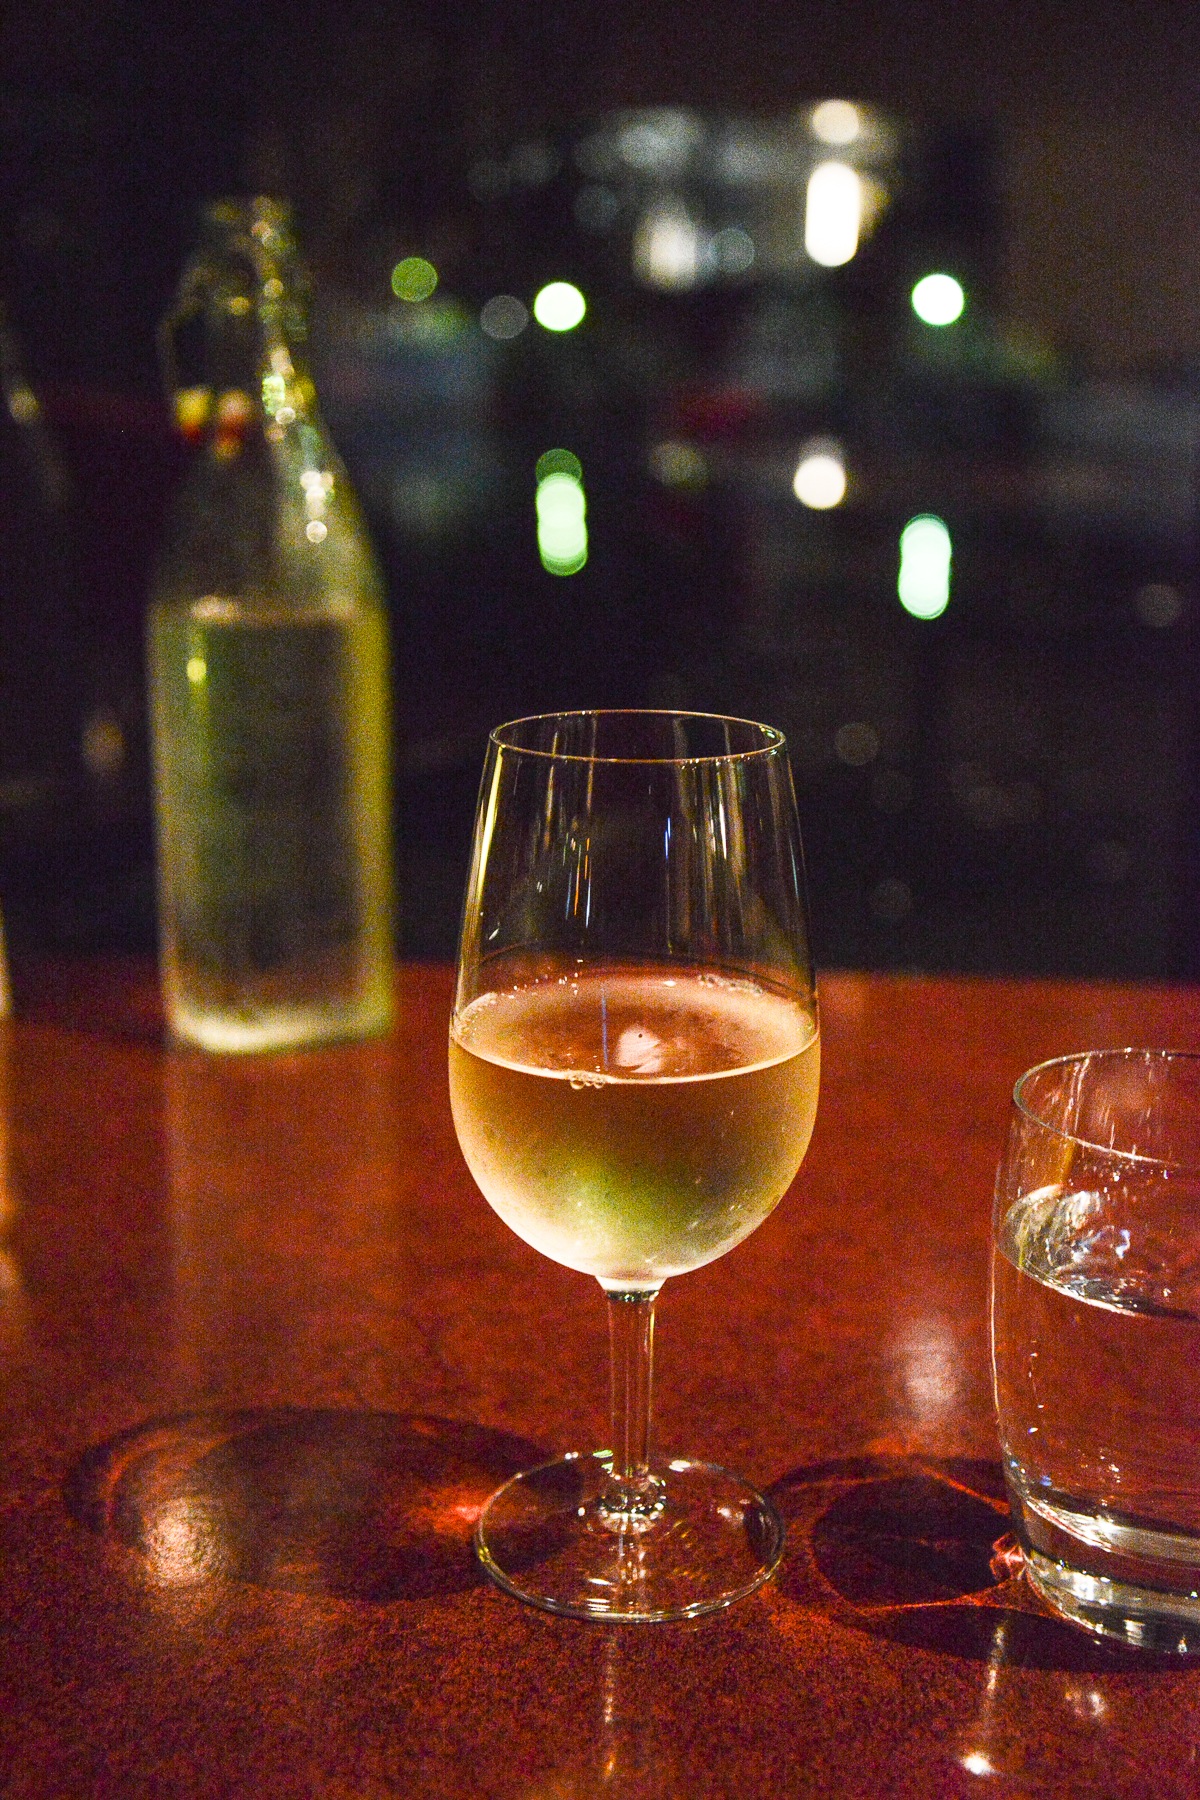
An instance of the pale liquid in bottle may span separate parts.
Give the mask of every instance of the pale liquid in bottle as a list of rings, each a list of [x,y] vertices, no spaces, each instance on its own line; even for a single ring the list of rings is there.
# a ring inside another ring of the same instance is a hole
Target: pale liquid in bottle
[[[381,611],[332,598],[305,614],[209,596],[189,604],[158,603],[151,617],[151,656],[159,816],[162,959],[169,1016],[177,1035],[212,1049],[247,1049],[364,1035],[386,1028],[390,1009],[390,869],[388,782],[386,629]]]

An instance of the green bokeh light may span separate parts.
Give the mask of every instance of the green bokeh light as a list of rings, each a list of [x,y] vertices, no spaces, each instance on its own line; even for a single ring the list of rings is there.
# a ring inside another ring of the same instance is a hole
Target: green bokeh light
[[[391,277],[391,288],[397,298],[409,302],[419,302],[428,299],[438,286],[438,273],[430,262],[420,256],[411,256],[401,260],[394,268]]]
[[[921,620],[934,620],[946,610],[950,595],[952,545],[949,531],[944,521],[935,515],[919,515],[908,521],[900,535],[900,559],[897,589],[901,604],[910,615]]]
[[[532,310],[536,320],[544,329],[555,332],[564,332],[575,328],[584,318],[587,308],[583,294],[572,283],[556,280],[544,286],[535,297]]]
[[[561,467],[540,476],[536,492],[537,537],[540,560],[548,572],[561,576],[571,575],[581,570],[587,560],[588,538],[586,519],[586,500],[581,480],[576,474]],[[547,455],[570,457],[570,452],[551,452]]]
[[[925,324],[939,328],[954,324],[962,314],[966,301],[965,291],[958,279],[946,273],[936,272],[925,276],[916,283],[911,294],[911,303],[914,311]]]
[[[578,457],[571,451],[563,448],[556,448],[545,451],[538,459],[535,471],[536,480],[539,484],[549,476],[558,473],[566,474],[580,482],[582,478],[582,465]]]

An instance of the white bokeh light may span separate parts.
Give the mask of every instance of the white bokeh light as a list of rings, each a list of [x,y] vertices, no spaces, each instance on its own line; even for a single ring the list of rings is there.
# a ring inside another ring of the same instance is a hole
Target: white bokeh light
[[[860,135],[862,128],[862,117],[858,107],[846,100],[832,99],[819,103],[810,114],[810,124],[813,134],[822,142],[832,146],[844,146],[852,142]]]
[[[828,510],[840,504],[845,497],[847,482],[843,453],[835,440],[817,439],[803,445],[792,482],[793,493],[804,506],[816,510]]]
[[[806,251],[812,260],[824,267],[839,267],[850,261],[857,251],[863,206],[863,192],[861,178],[849,165],[836,161],[826,161],[817,165],[809,177],[806,190],[804,237]]]

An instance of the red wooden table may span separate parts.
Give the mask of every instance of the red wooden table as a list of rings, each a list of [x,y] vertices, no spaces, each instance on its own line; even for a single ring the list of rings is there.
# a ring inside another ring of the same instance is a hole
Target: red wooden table
[[[486,1584],[470,1554],[471,1520],[487,1492],[522,1462],[605,1438],[605,1317],[596,1285],[538,1257],[498,1223],[474,1189],[452,1137],[444,1070],[449,971],[411,966],[399,971],[399,1024],[388,1042],[241,1061],[164,1050],[148,972],[86,964],[27,977],[5,1042],[0,1253],[0,1793],[8,1800],[48,1796],[485,1797],[864,1795],[1178,1796],[1200,1793],[1200,1667],[1137,1660],[1049,1618],[1016,1579],[993,1576],[990,1547],[1006,1526],[989,1389],[986,1302],[991,1183],[1014,1077],[1033,1060],[1068,1049],[1136,1041],[1200,1048],[1200,992],[1127,986],[831,975],[823,981],[824,1089],[810,1158],[776,1215],[728,1258],[666,1287],[660,1313],[656,1434],[665,1450],[731,1463],[769,1488],[788,1521],[789,1545],[777,1579],[728,1612],[688,1626],[616,1628],[558,1620],[521,1606]]]

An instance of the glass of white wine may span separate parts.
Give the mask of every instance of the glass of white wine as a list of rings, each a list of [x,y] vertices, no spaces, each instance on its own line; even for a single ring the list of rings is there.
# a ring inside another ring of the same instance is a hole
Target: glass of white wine
[[[768,1501],[743,1479],[713,1464],[651,1456],[651,1379],[654,1301],[665,1279],[712,1262],[747,1236],[774,1208],[798,1171],[812,1132],[819,1082],[819,1036],[798,824],[785,742],[778,730],[741,720],[687,713],[600,710],[521,719],[493,731],[483,771],[450,1037],[450,1091],[456,1130],[471,1173],[493,1209],[526,1243],[564,1265],[596,1276],[607,1297],[612,1351],[612,1448],[569,1455],[513,1478],[490,1499],[477,1526],[477,1550],[491,1577],[514,1594],[556,1613],[634,1621],[678,1619],[712,1611],[755,1589],[779,1563],[784,1528]]]

